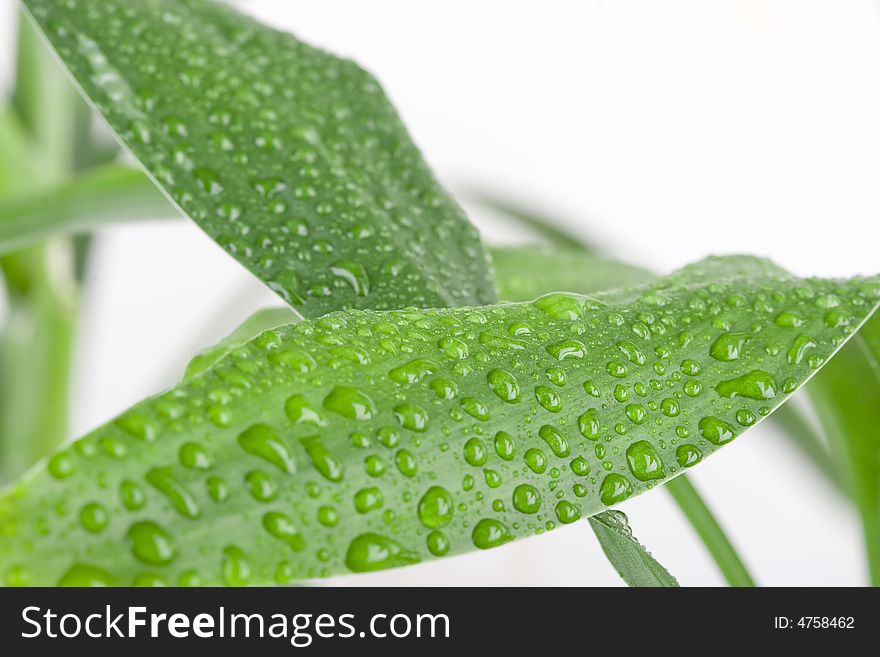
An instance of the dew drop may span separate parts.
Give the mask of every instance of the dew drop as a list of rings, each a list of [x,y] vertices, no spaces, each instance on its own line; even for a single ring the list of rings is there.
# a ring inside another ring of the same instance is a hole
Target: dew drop
[[[774,399],[778,387],[772,376],[761,370],[754,370],[739,377],[721,382],[714,387],[721,397],[732,398],[740,396],[759,401]]]
[[[494,443],[496,454],[505,461],[511,461],[515,456],[515,444],[512,437],[506,432],[500,431],[495,434]]]
[[[225,480],[219,477],[209,477],[206,484],[209,495],[213,501],[219,503],[224,501],[227,499],[229,492],[228,487]]]
[[[96,566],[82,563],[76,563],[69,568],[59,580],[57,585],[61,587],[108,587],[113,586],[117,583],[109,572]]]
[[[472,543],[479,549],[490,549],[501,545],[512,540],[513,538],[508,529],[503,523],[495,519],[487,519],[483,518],[474,527],[472,534]]]
[[[482,421],[486,421],[490,419],[490,416],[488,408],[484,403],[473,397],[464,397],[461,401],[462,408],[470,415],[476,419]]]
[[[539,430],[539,435],[557,457],[562,458],[567,457],[570,453],[570,449],[567,441],[560,431],[551,425],[543,425]]]
[[[223,551],[223,557],[221,569],[222,580],[226,586],[244,586],[248,584],[251,578],[252,570],[250,563],[245,554],[241,549],[235,546],[227,546]]]
[[[239,445],[245,452],[262,459],[271,464],[281,471],[287,473],[293,473],[295,469],[294,459],[290,450],[272,428],[265,424],[255,424],[240,434],[237,440]]]
[[[660,408],[661,412],[668,417],[677,417],[681,412],[679,403],[674,398],[664,398],[661,403]]]
[[[802,334],[796,338],[792,346],[787,353],[787,359],[789,364],[794,365],[800,364],[806,356],[809,351],[816,348],[817,344],[810,336]]]
[[[702,458],[702,453],[695,445],[689,444],[681,444],[676,450],[676,460],[681,467],[690,467],[698,463]]]
[[[369,295],[370,285],[370,279],[364,267],[358,263],[350,261],[338,261],[331,266],[330,270],[333,275],[344,280],[350,285],[357,296],[363,297]]]
[[[785,328],[794,328],[803,325],[805,322],[804,318],[794,312],[788,311],[784,311],[777,315],[774,321],[776,325]]]
[[[437,529],[449,524],[452,520],[454,512],[454,502],[452,496],[445,488],[438,486],[431,486],[418,502],[417,510],[419,518],[423,525],[430,529]]]
[[[563,406],[559,394],[550,388],[545,386],[537,386],[535,389],[535,396],[540,405],[546,410],[550,412],[558,412],[562,410]]]
[[[715,445],[722,445],[734,439],[735,435],[733,426],[713,416],[706,416],[699,421],[699,428],[702,436]]]
[[[633,343],[629,341],[621,341],[617,343],[618,349],[626,356],[631,363],[638,365],[644,365],[647,361],[645,354]]]
[[[201,511],[199,506],[194,497],[184,485],[175,478],[171,468],[152,468],[145,476],[146,481],[154,487],[168,499],[176,511],[187,518],[194,519],[200,515]]]
[[[600,486],[600,498],[603,504],[610,506],[626,499],[632,495],[633,491],[632,483],[625,477],[617,473],[611,473],[604,478]]]
[[[72,475],[75,471],[74,461],[68,453],[64,452],[59,452],[49,459],[47,468],[52,477],[59,480],[64,479]]]
[[[545,455],[540,449],[534,448],[529,448],[524,455],[524,461],[529,468],[531,470],[537,474],[541,474],[546,470],[547,464]]]
[[[578,476],[585,476],[590,473],[591,469],[589,464],[583,456],[576,456],[569,464],[573,473]]]
[[[372,419],[378,412],[376,405],[370,397],[356,388],[336,385],[323,401],[324,408],[351,419],[362,421]]]
[[[573,296],[562,293],[553,293],[541,297],[532,302],[533,306],[545,314],[554,319],[561,320],[572,320],[583,319],[584,315],[582,303],[579,299]]]
[[[344,468],[342,462],[328,450],[318,436],[306,438],[301,440],[306,452],[314,466],[323,477],[329,481],[334,482],[342,481],[344,477]]]
[[[381,490],[374,486],[370,486],[357,491],[354,496],[354,505],[357,512],[363,514],[381,508],[384,504],[384,499]]]
[[[647,412],[645,408],[642,404],[628,404],[625,409],[625,413],[630,421],[636,424],[642,424],[645,420],[647,416]]]
[[[305,543],[302,537],[298,532],[293,520],[288,516],[279,512],[269,512],[264,515],[262,519],[263,526],[269,534],[285,543],[294,551],[300,551],[305,547]]]
[[[135,413],[131,413],[116,419],[114,423],[131,436],[140,440],[147,442],[151,442],[155,441],[159,433],[157,425],[150,419],[142,415]]]
[[[142,507],[146,501],[145,496],[141,488],[136,484],[127,480],[120,482],[119,492],[121,501],[124,507],[129,510],[136,510]]]
[[[582,342],[572,339],[567,340],[552,344],[545,347],[548,353],[559,361],[563,361],[567,359],[581,359],[585,357],[587,353],[587,348]]]
[[[731,362],[739,359],[744,347],[748,344],[750,338],[748,334],[744,333],[727,332],[723,334],[714,342],[710,348],[710,355],[715,359],[722,362]]]
[[[285,413],[289,420],[294,424],[310,424],[318,426],[325,426],[326,422],[319,410],[313,407],[301,394],[295,394],[287,399],[284,407]]]
[[[630,471],[638,479],[642,481],[648,481],[665,478],[665,469],[663,463],[652,444],[647,441],[642,440],[633,443],[626,449],[626,456]]]
[[[401,544],[390,538],[374,533],[364,533],[353,539],[348,547],[345,558],[345,565],[353,572],[369,572],[416,563],[420,560],[417,553],[405,550]]]
[[[541,506],[541,497],[539,491],[533,486],[529,484],[521,484],[516,487],[513,492],[512,501],[514,508],[518,511],[525,514],[532,514],[537,513]]]
[[[450,337],[446,337],[439,340],[438,345],[447,357],[457,360],[462,360],[468,357],[469,351],[467,344],[458,338]]]
[[[477,467],[481,466],[486,463],[488,456],[488,452],[484,444],[479,438],[473,437],[466,442],[464,448],[464,456],[467,463],[472,466]]]
[[[246,473],[245,479],[250,495],[256,500],[262,502],[267,502],[273,500],[277,495],[277,485],[272,477],[266,473],[258,470]]]
[[[212,463],[209,454],[200,444],[193,442],[187,442],[179,449],[179,462],[185,467],[198,470],[206,470],[210,468]]]
[[[503,401],[510,403],[518,402],[520,398],[520,390],[516,378],[507,371],[499,369],[491,369],[487,375],[487,382],[494,393]]]
[[[581,516],[580,510],[573,504],[565,500],[561,500],[555,507],[555,513],[558,520],[561,524],[569,524],[578,520]]]
[[[96,503],[88,503],[80,510],[80,522],[84,529],[90,532],[96,533],[101,531],[106,527],[108,520],[108,515],[104,507]]]
[[[391,380],[397,383],[404,384],[410,384],[419,382],[427,376],[432,374],[437,371],[439,365],[433,361],[426,359],[416,359],[400,367],[391,370],[388,375]]]
[[[598,409],[592,408],[583,413],[578,419],[579,432],[585,437],[591,440],[597,440],[600,432],[600,426]]]
[[[426,541],[427,546],[432,555],[439,557],[446,555],[449,551],[450,547],[450,543],[446,535],[439,531],[433,531],[428,534]]]
[[[155,522],[149,521],[142,521],[134,524],[128,529],[128,536],[134,556],[141,562],[149,565],[158,566],[170,563],[175,557],[176,549],[171,536]]]
[[[445,400],[453,400],[458,394],[458,386],[455,382],[448,379],[439,378],[441,379],[434,379],[430,382],[430,386],[438,398]]]
[[[318,510],[318,520],[324,527],[333,527],[337,525],[339,521],[339,514],[335,507],[329,506],[321,506]]]
[[[426,431],[429,423],[428,413],[425,409],[417,405],[409,403],[403,403],[395,406],[393,410],[395,417],[402,427],[409,430],[420,433]]]
[[[414,477],[417,471],[417,465],[416,460],[412,453],[405,449],[399,449],[395,455],[395,463],[400,473],[407,477]]]

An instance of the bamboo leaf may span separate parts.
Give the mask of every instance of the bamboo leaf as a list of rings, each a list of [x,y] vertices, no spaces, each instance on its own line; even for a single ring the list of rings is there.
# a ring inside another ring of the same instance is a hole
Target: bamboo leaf
[[[633,535],[626,516],[622,512],[612,510],[599,513],[589,518],[589,522],[607,557],[626,584],[632,587],[679,587],[678,582],[639,542]]]
[[[862,520],[868,563],[872,584],[880,587],[880,461],[877,456],[880,452],[880,317],[874,315],[861,329],[836,357],[810,384],[807,389],[834,450],[836,458],[846,469],[847,480]],[[828,312],[834,321],[848,321],[846,311],[840,312],[835,308]]]
[[[555,247],[582,253],[594,253],[598,250],[596,246],[580,235],[560,226],[561,220],[548,218],[544,213],[537,212],[484,191],[476,190],[468,194],[472,200],[503,215],[514,222],[531,230]]]
[[[158,191],[141,172],[124,166],[112,164],[96,168],[49,189],[41,190],[0,201],[0,255],[28,246],[46,237],[86,232],[106,222],[130,221],[177,216],[178,212]]]
[[[120,0],[24,0],[27,7],[81,87],[123,142],[164,192],[213,239],[305,316],[315,317],[340,308],[391,309],[411,305],[430,307],[491,303],[495,298],[489,262],[476,232],[454,200],[437,183],[375,79],[350,61],[342,60],[242,16],[222,5],[202,0],[155,0],[133,3]]]
[[[641,268],[582,252],[560,247],[492,247],[491,253],[496,275],[496,283],[501,298],[510,301],[528,300],[551,291],[568,291],[585,294],[603,290],[632,286],[649,281],[654,275]]]
[[[486,549],[600,512],[675,476],[729,442],[785,400],[819,368],[876,307],[880,279],[796,279],[766,261],[743,257],[708,259],[646,285],[587,296],[555,294],[527,303],[477,308],[338,313],[265,332],[192,380],[141,404],[58,453],[0,498],[0,568],[10,583],[262,583],[393,567],[476,549]],[[833,301],[835,317],[848,317],[848,324],[827,319]]]
[[[751,576],[725,533],[704,501],[688,478],[681,476],[669,482],[666,487],[702,540],[729,584],[735,587],[751,587],[755,586]]]
[[[623,286],[628,282],[635,283],[650,280],[655,276],[642,269],[587,253],[570,251],[557,247],[545,249],[523,248],[492,249],[496,273],[497,285],[503,297],[515,301],[524,300],[559,289],[577,290],[587,292]],[[686,476],[682,475],[667,483],[667,488],[706,546],[724,576],[732,586],[754,586],[750,576],[720,525]],[[604,551],[618,572],[632,569],[633,554],[639,544],[613,542],[613,534],[602,543]],[[625,581],[649,582],[637,571],[624,577]],[[773,413],[774,418],[788,409],[791,404],[786,404]],[[635,565],[642,564],[638,558]]]
[[[231,352],[243,346],[259,334],[271,329],[302,320],[291,308],[268,308],[257,311],[246,320],[228,336],[218,343],[212,346],[193,357],[187,365],[183,378],[183,382],[187,382],[208,369]]]

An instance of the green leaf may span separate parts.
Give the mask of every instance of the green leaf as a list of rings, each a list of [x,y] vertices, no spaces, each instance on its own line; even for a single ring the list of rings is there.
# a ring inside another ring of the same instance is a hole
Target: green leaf
[[[650,280],[655,276],[642,269],[587,253],[570,251],[558,247],[541,250],[525,248],[492,249],[498,287],[504,297],[514,301],[528,299],[558,289],[578,290],[584,292],[597,291]],[[704,543],[728,582],[734,586],[750,585],[751,579],[729,540],[707,506],[684,475],[667,483],[669,490]],[[626,545],[619,559],[627,560],[630,547]],[[607,554],[615,548],[612,544],[602,544]],[[773,417],[791,406],[786,405],[777,410]],[[608,557],[615,564],[615,559]]]
[[[642,269],[587,253],[562,250],[558,247],[541,250],[525,248],[493,249],[498,288],[504,297],[513,300],[525,300],[556,289],[568,289],[588,292],[624,286],[628,282],[635,283],[651,280],[654,275]],[[751,578],[723,530],[703,500],[684,475],[667,483],[667,488],[706,546],[724,576],[732,586],[752,586]],[[617,558],[626,561],[631,547],[626,545]],[[614,544],[602,544],[610,560],[616,562],[608,553],[614,550]],[[785,405],[777,410],[773,417],[788,409],[791,405]],[[555,258],[561,253],[561,261]]]
[[[46,237],[85,232],[103,223],[124,220],[129,221],[176,216],[177,212],[144,176],[141,172],[123,166],[110,164],[90,171],[52,188],[0,201],[0,255],[28,246]]]
[[[496,274],[496,283],[501,299],[512,301],[526,300],[551,291],[569,291],[584,294],[623,287],[628,287],[649,281],[655,276],[641,268],[574,250],[558,247],[492,247],[491,253]]]
[[[263,333],[187,383],[144,402],[55,455],[0,498],[0,568],[9,583],[115,583],[261,583],[393,567],[478,548],[486,549],[594,514],[656,486],[730,442],[807,380],[877,305],[880,279],[826,280],[793,278],[764,260],[714,257],[645,286],[582,297],[558,294],[525,303],[479,308],[336,313]],[[828,299],[852,320],[847,327],[826,321]],[[719,361],[709,356],[736,337],[736,359]]]
[[[212,346],[193,357],[187,365],[183,378],[183,382],[187,382],[208,369],[231,352],[243,346],[262,332],[288,324],[297,322],[302,319],[291,308],[268,308],[257,311],[246,320],[228,336],[218,343]]]
[[[874,315],[807,388],[839,462],[844,465],[854,500],[861,516],[872,584],[880,587],[880,460],[878,456],[880,452],[880,316]],[[846,311],[835,308],[827,311],[833,322],[853,321]]]
[[[838,493],[847,497],[850,493],[850,484],[847,480],[847,474],[829,449],[824,432],[817,428],[802,411],[793,404],[787,404],[772,415],[771,419],[781,431],[783,436],[793,444],[807,459],[830,487]],[[810,391],[811,383],[805,390]]]
[[[469,194],[473,201],[498,212],[519,225],[527,227],[543,238],[551,245],[565,249],[582,253],[592,253],[596,251],[596,247],[583,237],[559,226],[560,221],[551,219],[542,213],[538,213],[483,191],[474,191]]]
[[[489,303],[496,300],[489,263],[477,233],[453,199],[437,183],[375,79],[350,61],[342,60],[242,16],[224,6],[203,0],[155,0],[133,3],[120,0],[24,0],[27,7],[91,101],[162,190],[228,252],[306,316],[313,317],[341,308],[391,309],[408,305],[429,307]]]
[[[633,535],[626,516],[622,512],[613,510],[599,513],[589,518],[589,522],[599,541],[607,557],[626,584],[632,587],[679,587],[678,582],[639,542]]]

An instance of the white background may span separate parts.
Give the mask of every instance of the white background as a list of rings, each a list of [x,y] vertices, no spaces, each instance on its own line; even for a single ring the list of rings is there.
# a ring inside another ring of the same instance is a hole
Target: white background
[[[490,241],[519,241],[528,236],[500,225],[497,216],[467,201],[469,190],[485,190],[548,212],[618,256],[664,272],[710,253],[744,252],[767,255],[798,274],[847,275],[880,271],[880,13],[874,0],[529,1],[493,0],[251,0],[236,3],[247,11],[312,43],[358,60],[378,76],[439,176],[458,194]],[[174,382],[189,354],[223,336],[256,308],[277,302],[262,287],[188,222],[165,222],[103,230],[88,279],[75,388],[75,434],[102,423],[132,403]],[[694,471],[692,476],[716,510],[760,583],[771,585],[856,585],[866,581],[857,517],[768,426],[761,425]],[[585,522],[496,550],[386,573],[332,580],[349,584],[619,584]],[[624,503],[638,537],[686,585],[720,585],[721,577],[663,490]],[[13,0],[0,0],[0,86],[10,82],[15,20]]]

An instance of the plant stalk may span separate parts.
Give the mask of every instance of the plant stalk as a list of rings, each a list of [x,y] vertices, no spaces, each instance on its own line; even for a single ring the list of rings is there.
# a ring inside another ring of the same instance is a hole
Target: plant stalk
[[[7,321],[0,335],[0,460],[0,479],[13,478],[68,436],[69,390],[78,297],[71,240],[58,238],[0,258],[8,303]],[[68,179],[75,171],[76,144],[88,133],[88,114],[83,103],[27,19],[22,15],[19,23],[16,78],[12,105],[26,131],[33,149],[40,153],[40,168],[33,180],[14,180],[12,195],[27,193],[30,186],[56,185]]]
[[[755,587],[754,582],[731,542],[711,511],[688,478],[682,475],[666,483],[665,487],[673,497],[703,542],[729,584],[735,587]]]

